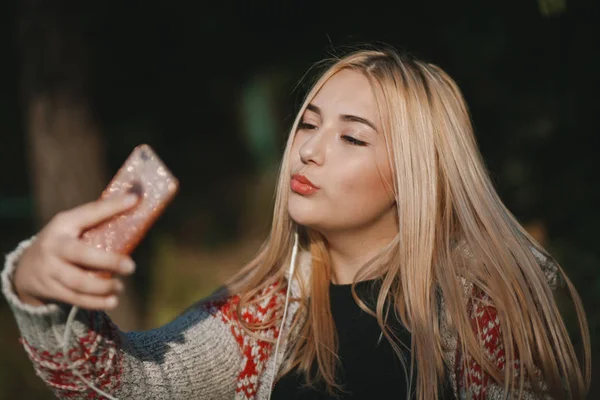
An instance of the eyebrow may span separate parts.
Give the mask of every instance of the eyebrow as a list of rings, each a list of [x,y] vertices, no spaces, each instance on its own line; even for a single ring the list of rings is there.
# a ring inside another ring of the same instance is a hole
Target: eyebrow
[[[341,121],[348,122],[357,122],[366,125],[372,129],[376,132],[378,132],[374,124],[369,120],[362,117],[357,116],[353,115],[343,114],[339,116]],[[311,103],[309,103],[306,108],[311,111],[316,113],[321,116],[322,115],[321,110],[319,107]]]

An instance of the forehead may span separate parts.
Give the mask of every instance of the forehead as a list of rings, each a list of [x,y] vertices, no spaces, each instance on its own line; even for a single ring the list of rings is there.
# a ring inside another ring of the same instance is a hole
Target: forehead
[[[328,79],[317,93],[311,102],[322,110],[324,114],[345,114],[354,115],[369,119],[378,125],[380,121],[378,109],[373,89],[368,79],[362,73],[348,69],[344,69],[334,74],[329,80]]]

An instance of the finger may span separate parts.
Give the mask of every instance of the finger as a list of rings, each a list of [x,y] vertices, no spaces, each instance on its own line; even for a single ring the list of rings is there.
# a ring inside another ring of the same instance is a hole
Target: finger
[[[59,266],[61,270],[60,274],[53,277],[64,286],[77,293],[99,296],[104,296],[121,293],[124,287],[122,283],[119,279],[115,278],[108,279],[100,277],[96,274],[82,269],[76,266],[65,263]]]
[[[126,194],[98,200],[81,205],[63,213],[62,222],[75,229],[80,232],[86,229],[97,225],[107,219],[123,212],[134,206],[138,202],[139,196],[135,194]]]
[[[83,309],[92,310],[108,310],[116,308],[118,304],[118,297],[114,294],[109,296],[93,295],[74,291],[57,280],[53,280],[50,284],[51,290],[57,294],[55,298],[59,301],[76,306]]]
[[[59,257],[70,263],[97,270],[108,271],[125,275],[131,274],[135,269],[135,264],[131,258],[125,255],[96,248],[77,239],[67,238],[61,244],[58,249]]]
[[[80,267],[83,268],[87,272],[95,275],[101,278],[108,279],[113,277],[113,273],[112,273],[108,271],[96,270],[86,268],[84,267]]]

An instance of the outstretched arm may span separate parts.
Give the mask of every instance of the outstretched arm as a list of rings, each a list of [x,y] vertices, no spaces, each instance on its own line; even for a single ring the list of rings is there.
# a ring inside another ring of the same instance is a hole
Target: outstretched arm
[[[18,259],[29,243],[25,241],[12,253],[7,256],[5,268],[2,274],[2,291],[13,311],[21,334],[20,340],[33,363],[37,373],[61,399],[82,399],[105,398],[85,385],[83,378],[110,396],[121,399],[226,399],[233,398],[242,361],[241,347],[232,332],[236,322],[222,313],[231,298],[218,303],[199,303],[167,325],[145,332],[122,333],[104,312],[79,310],[72,324],[72,333],[66,346],[68,362],[65,358],[62,344],[68,315],[72,306],[60,303],[50,303],[43,306],[33,306],[22,302],[14,291],[12,280]]]

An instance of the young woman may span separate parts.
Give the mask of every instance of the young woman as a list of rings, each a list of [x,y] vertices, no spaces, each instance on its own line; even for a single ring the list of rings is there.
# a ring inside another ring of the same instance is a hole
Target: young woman
[[[576,290],[550,255],[528,234],[500,200],[491,183],[478,150],[463,97],[454,81],[435,65],[402,56],[391,50],[359,50],[333,62],[311,88],[293,125],[281,164],[271,234],[256,257],[210,298],[197,303],[170,324],[147,332],[121,333],[102,310],[114,307],[122,286],[117,278],[106,279],[85,273],[79,265],[125,275],[134,272],[131,258],[90,248],[77,239],[83,229],[133,206],[135,198],[89,203],[57,215],[36,237],[24,242],[6,258],[2,289],[12,308],[22,334],[22,342],[37,371],[60,398],[183,399],[350,399],[525,398],[584,399],[590,380],[589,337],[584,313]],[[568,287],[578,312],[584,355],[579,361],[552,293],[560,285]],[[69,343],[62,343],[70,304],[84,308],[68,328],[72,333]]]

